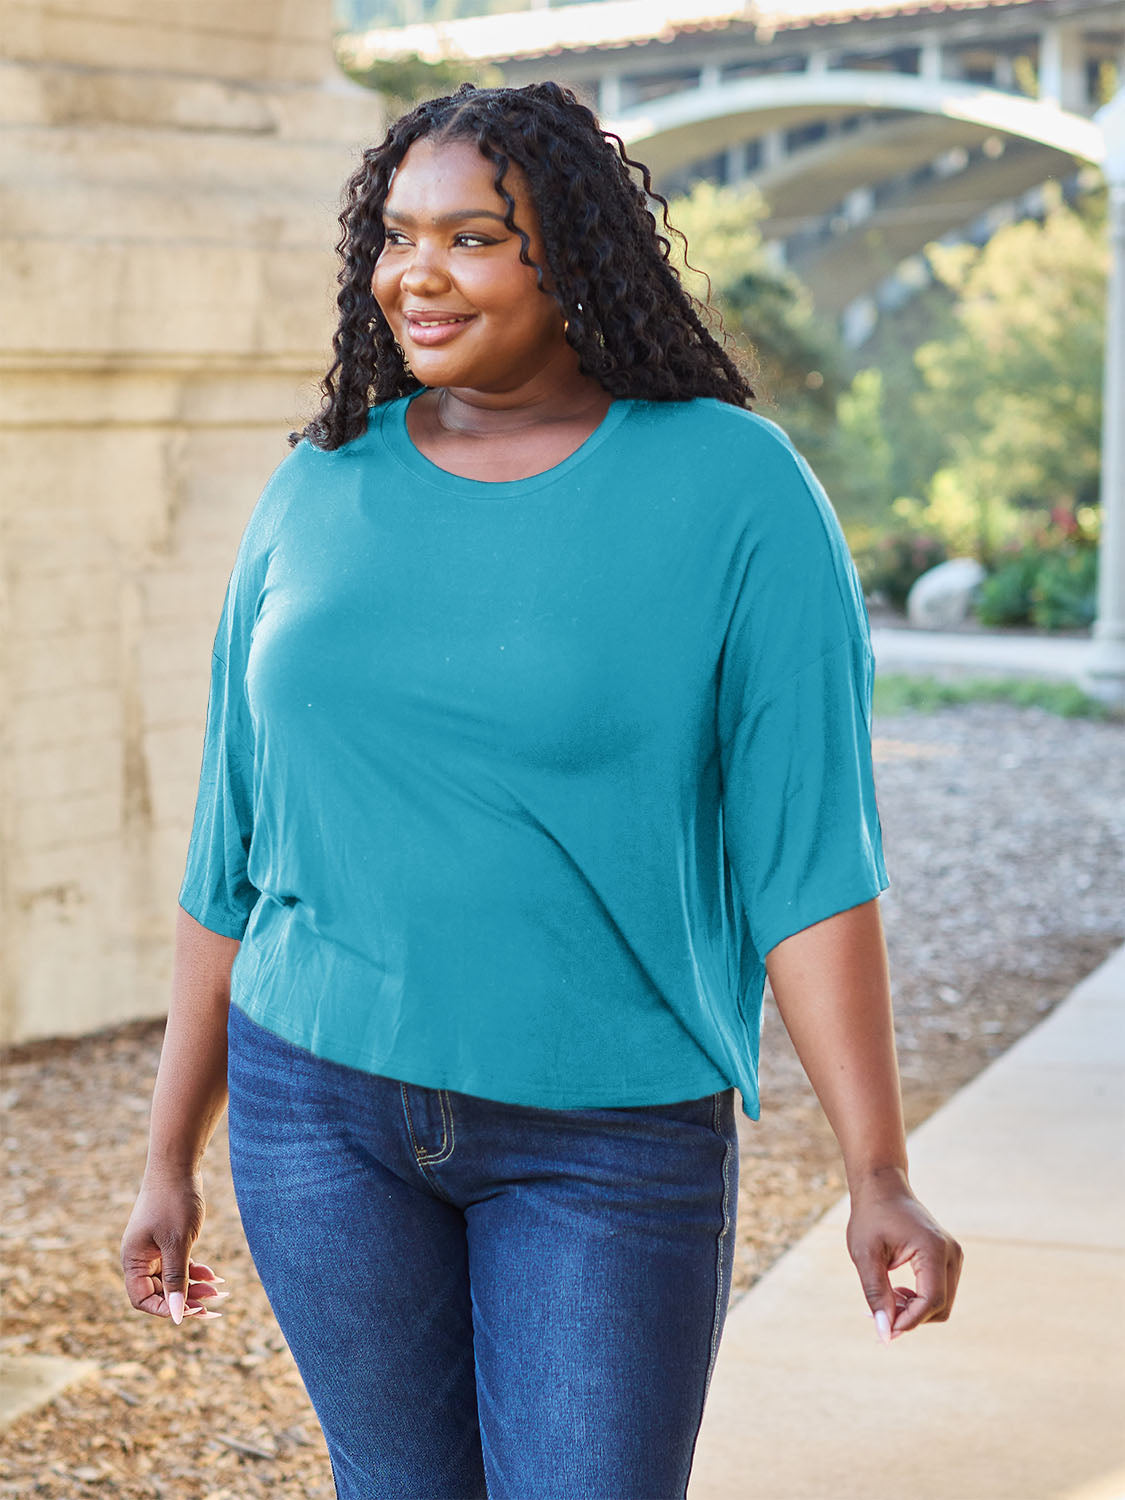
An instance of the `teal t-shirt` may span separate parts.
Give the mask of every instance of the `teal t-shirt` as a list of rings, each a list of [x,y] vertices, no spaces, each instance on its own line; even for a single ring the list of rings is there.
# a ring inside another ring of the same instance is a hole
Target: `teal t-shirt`
[[[200,782],[180,903],[204,927],[240,940],[230,998],[260,1025],[323,1058],[404,1081],[529,1106],[563,1108],[670,1103],[737,1085],[748,1117],[758,1118],[757,1065],[767,953],[782,939],[887,888],[871,758],[872,649],[861,587],[832,506],[808,465],[773,421],[716,400],[613,402],[600,426],[570,458],[531,479],[495,483],[450,475],[419,454],[405,427],[406,397],[374,407],[365,435],[330,453],[302,441],[270,477],[242,536],[216,635]]]

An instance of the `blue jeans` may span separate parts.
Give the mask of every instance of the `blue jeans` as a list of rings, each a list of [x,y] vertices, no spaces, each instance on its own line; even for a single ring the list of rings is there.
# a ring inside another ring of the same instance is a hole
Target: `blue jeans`
[[[411,1084],[324,1061],[264,1030],[233,1005],[229,1023],[230,1151],[239,1210],[254,1262],[325,1434],[339,1500],[683,1500],[729,1297],[739,1173],[734,1090],[668,1105],[561,1110],[518,1106]]]

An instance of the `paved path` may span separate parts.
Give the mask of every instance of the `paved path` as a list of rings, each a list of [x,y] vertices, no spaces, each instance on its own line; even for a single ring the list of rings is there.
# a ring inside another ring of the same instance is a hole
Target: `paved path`
[[[926,672],[950,669],[969,675],[1008,675],[1079,681],[1084,675],[1092,644],[1089,638],[960,631],[929,631],[885,625],[871,625],[871,638],[878,672]]]
[[[1125,950],[1124,946],[1051,1014],[914,1132],[910,1141],[911,1177],[919,1196],[964,1244],[966,1259],[955,1315],[947,1324],[924,1327],[884,1348],[877,1341],[844,1242],[847,1202],[840,1202],[737,1303],[728,1316],[697,1449],[689,1500],[1125,1500]]]

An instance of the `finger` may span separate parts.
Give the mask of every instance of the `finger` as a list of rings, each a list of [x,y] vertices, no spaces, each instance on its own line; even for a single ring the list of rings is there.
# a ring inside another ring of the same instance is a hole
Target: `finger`
[[[173,1239],[161,1246],[161,1269],[160,1278],[169,1313],[174,1324],[178,1325],[183,1322],[189,1285],[187,1244],[182,1240]]]
[[[163,1299],[159,1278],[160,1255],[156,1245],[146,1237],[140,1245],[125,1243],[122,1250],[122,1264],[126,1293],[133,1308],[150,1313],[157,1313]]]
[[[224,1278],[217,1276],[209,1266],[192,1261],[189,1265],[189,1275],[191,1282],[200,1281],[220,1284],[224,1283]]]
[[[947,1293],[946,1318],[951,1312],[959,1284],[963,1262],[963,1255],[962,1246],[953,1240],[947,1263]]]
[[[188,1307],[200,1306],[205,1305],[210,1307],[229,1298],[230,1293],[221,1291],[211,1290],[205,1285],[199,1288],[193,1283],[189,1291],[187,1301]]]
[[[896,1311],[895,1302],[886,1264],[874,1251],[865,1249],[856,1252],[854,1260],[869,1311],[873,1315],[878,1336],[884,1344],[889,1344]]]
[[[184,1321],[199,1322],[219,1319],[223,1316],[221,1312],[200,1306],[188,1306],[185,1310]]]
[[[941,1320],[948,1316],[948,1280],[944,1261],[919,1255],[915,1258],[914,1267],[917,1290],[908,1300],[906,1305],[892,1321],[892,1336],[898,1336],[928,1321]]]

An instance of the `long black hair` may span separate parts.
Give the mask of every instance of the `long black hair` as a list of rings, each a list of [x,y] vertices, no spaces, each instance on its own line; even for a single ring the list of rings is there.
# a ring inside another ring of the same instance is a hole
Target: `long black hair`
[[[629,157],[620,136],[601,129],[594,113],[558,83],[542,82],[519,88],[478,88],[466,83],[453,94],[425,101],[395,121],[381,144],[364,151],[361,164],[346,183],[340,222],[339,321],[333,340],[334,360],[321,385],[323,400],[319,414],[289,440],[294,445],[304,436],[321,449],[337,449],[366,430],[368,407],[420,390],[371,291],[372,272],[384,245],[383,209],[393,174],[413,142],[425,136],[471,140],[496,167],[494,184],[507,205],[506,226],[521,237],[520,259],[535,270],[544,290],[544,270],[529,258],[529,235],[514,222],[515,201],[503,183],[512,162],[525,172],[544,241],[553,295],[568,322],[566,338],[579,355],[579,367],[614,396],[676,401],[704,396],[747,407],[755,394],[737,364],[705,326],[706,308],[685,289],[670,258],[671,242],[659,229],[648,200],[660,203],[664,228],[672,234],[666,199],[653,191],[648,168]],[[644,189],[629,172],[638,171]]]

